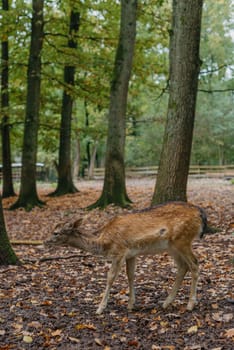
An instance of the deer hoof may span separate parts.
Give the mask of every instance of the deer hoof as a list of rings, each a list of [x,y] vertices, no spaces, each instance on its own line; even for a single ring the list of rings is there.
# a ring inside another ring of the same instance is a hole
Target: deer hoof
[[[162,306],[163,306],[163,309],[166,309],[171,303],[171,301],[167,300],[165,300]]]
[[[101,310],[97,309],[96,313],[97,315],[101,315],[103,311],[104,310]]]
[[[189,302],[186,309],[189,311],[192,311],[195,305],[195,303],[193,302],[191,303]]]
[[[101,315],[103,312],[104,308],[101,306],[99,306],[96,312],[97,315]]]

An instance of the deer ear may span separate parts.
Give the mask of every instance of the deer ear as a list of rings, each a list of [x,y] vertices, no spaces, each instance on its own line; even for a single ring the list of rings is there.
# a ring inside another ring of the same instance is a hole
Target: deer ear
[[[69,230],[73,228],[73,226],[70,222],[66,222],[63,227],[65,230]]]
[[[82,218],[81,218],[77,220],[73,223],[73,228],[75,228],[79,227],[82,221]]]

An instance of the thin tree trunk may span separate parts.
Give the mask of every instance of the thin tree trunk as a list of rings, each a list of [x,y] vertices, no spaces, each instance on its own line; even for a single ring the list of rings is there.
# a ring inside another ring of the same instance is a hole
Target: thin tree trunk
[[[90,153],[90,140],[87,140],[86,143],[86,153],[87,165],[89,169],[91,156]],[[85,127],[88,128],[89,126],[89,114],[87,106],[87,101],[86,98],[84,102],[85,116]]]
[[[152,204],[176,200],[187,201],[186,192],[192,141],[195,113],[197,91],[198,77],[200,67],[199,50],[201,23],[202,7],[203,0],[173,0],[173,14],[170,47],[170,80],[169,91],[170,93],[168,106],[167,119],[159,168]]]
[[[8,37],[2,41],[1,60],[2,60],[1,81],[1,98],[2,120],[1,126],[2,142],[2,152],[3,174],[3,184],[2,197],[4,198],[16,195],[15,194],[13,186],[12,170],[11,165],[11,152],[10,139],[9,116],[9,94],[8,85],[9,75],[8,62],[9,58],[8,41]],[[2,7],[3,11],[8,11],[9,7],[8,0],[2,0]]]
[[[9,239],[7,235],[2,205],[2,199],[0,195],[0,265],[17,265],[21,264],[13,249],[11,246]]]
[[[109,122],[108,128],[107,145],[105,165],[105,173],[104,184],[101,196],[98,201],[89,207],[91,209],[95,207],[104,207],[111,203],[123,207],[128,206],[131,202],[126,192],[124,154],[125,143],[126,115],[128,90],[133,58],[136,33],[137,0],[121,0],[121,18],[119,40],[115,61],[112,84],[111,85],[109,114],[108,118]]]
[[[33,6],[31,40],[27,78],[27,91],[26,112],[24,128],[24,136],[22,158],[22,163],[21,184],[19,197],[16,203],[11,206],[11,210],[19,207],[23,207],[27,210],[31,210],[35,206],[40,206],[44,203],[38,198],[36,187],[36,171],[37,149],[39,118],[40,98],[41,70],[41,55],[43,40],[43,10],[44,0],[33,0],[32,4]]]
[[[94,174],[94,170],[96,157],[98,144],[98,141],[95,141],[93,145],[92,152],[89,165],[88,172],[88,178],[91,179],[93,178]]]
[[[74,142],[73,151],[73,160],[72,173],[72,177],[74,182],[78,180],[80,169],[80,137],[78,127],[78,119],[77,115],[74,115],[74,121],[76,125],[75,132]]]
[[[69,193],[74,193],[78,191],[73,183],[72,175],[71,158],[71,131],[72,115],[73,99],[70,89],[74,86],[75,70],[75,66],[65,66],[64,71],[64,79],[67,89],[63,91],[62,110],[61,117],[60,138],[59,153],[58,176],[58,184],[56,190],[49,195],[54,196],[58,196],[63,195]],[[80,13],[71,11],[70,22],[69,36],[68,47],[75,49],[77,48],[77,43],[73,33],[78,33]]]
[[[75,143],[74,148],[74,154],[73,159],[74,157],[73,166],[73,181],[76,181],[78,179],[80,170],[80,141],[78,133],[76,134],[76,138],[74,142]]]

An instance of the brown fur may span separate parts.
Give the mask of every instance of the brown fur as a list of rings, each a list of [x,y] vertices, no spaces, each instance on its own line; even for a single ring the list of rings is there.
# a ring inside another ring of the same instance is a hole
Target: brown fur
[[[156,254],[166,251],[173,257],[178,267],[178,273],[173,287],[163,306],[165,308],[173,301],[187,271],[191,271],[192,279],[190,295],[187,309],[192,310],[196,301],[196,289],[198,277],[198,265],[197,260],[192,251],[192,242],[196,236],[201,236],[206,225],[206,217],[203,210],[190,204],[177,202],[172,202],[145,210],[118,216],[113,219],[106,225],[97,231],[92,235],[83,234],[80,230],[81,219],[72,224],[68,223],[62,226],[58,226],[55,231],[53,236],[45,243],[48,245],[70,245],[105,257],[112,260],[112,265],[108,273],[107,282],[107,286],[102,300],[97,311],[99,315],[106,307],[110,289],[120,270],[123,263],[126,262],[130,293],[128,308],[132,310],[135,300],[135,296],[133,283],[134,277],[136,255],[143,255]]]

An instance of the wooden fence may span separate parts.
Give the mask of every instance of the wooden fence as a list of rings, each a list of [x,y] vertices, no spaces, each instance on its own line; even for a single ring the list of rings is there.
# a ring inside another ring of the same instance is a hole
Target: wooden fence
[[[207,165],[209,166],[203,165],[199,166],[199,165],[190,165],[189,175],[196,177],[207,177],[234,178],[234,164],[232,165],[213,166]],[[144,167],[126,167],[126,178],[156,177],[158,170],[158,166],[148,166]],[[93,175],[89,177],[88,174],[88,169],[85,169],[85,179],[104,179],[104,168],[94,168]],[[12,166],[12,173],[14,181],[20,181],[21,167],[21,163],[13,163]],[[40,163],[37,163],[37,178],[42,181],[45,180],[44,171],[44,164]],[[0,182],[2,178],[2,167],[0,164]]]
[[[232,165],[224,165],[220,166],[216,165],[212,166],[208,165],[191,165],[189,171],[189,175],[196,177],[207,177],[234,178],[234,164]],[[148,166],[144,167],[126,167],[126,177],[129,178],[152,177],[156,176],[158,171],[158,166]],[[104,179],[104,168],[95,168],[92,175],[89,179]],[[88,178],[88,171],[86,168],[85,173],[85,178]]]
[[[12,166],[12,176],[14,181],[20,181],[21,175],[21,170],[22,166],[21,163],[13,163]],[[44,178],[44,164],[42,163],[36,163],[36,175],[38,180],[43,180]],[[2,166],[0,163],[0,182],[2,179]]]

